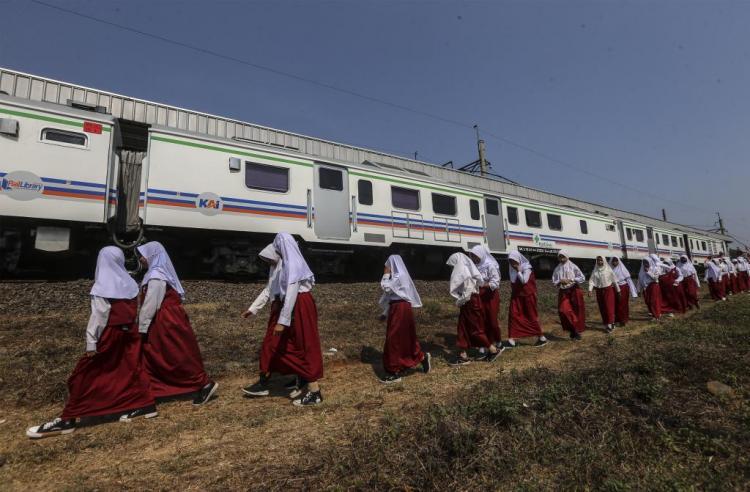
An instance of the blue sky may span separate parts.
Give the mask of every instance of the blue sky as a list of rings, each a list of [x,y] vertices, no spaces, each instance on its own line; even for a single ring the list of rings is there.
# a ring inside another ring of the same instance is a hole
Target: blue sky
[[[691,225],[712,226],[720,210],[730,231],[750,243],[750,219],[745,213],[750,187],[750,1],[526,1],[450,2],[418,1],[130,2],[43,0],[79,12],[436,115],[490,132],[575,167],[548,160],[485,134],[489,158],[496,172],[536,188],[656,216],[666,207],[669,219]],[[28,2],[0,0],[0,66],[302,133],[404,155],[418,151],[420,159],[432,162],[468,163],[477,157],[473,130],[316,86],[130,33]],[[591,175],[604,176],[624,187]]]

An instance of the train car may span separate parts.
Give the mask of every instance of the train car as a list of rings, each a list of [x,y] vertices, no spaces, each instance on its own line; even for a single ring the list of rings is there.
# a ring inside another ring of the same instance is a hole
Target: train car
[[[184,266],[209,275],[258,274],[257,252],[281,229],[298,237],[312,259],[319,274],[343,275],[371,269],[372,261],[393,250],[408,256],[416,271],[438,273],[447,254],[483,243],[500,258],[515,248],[530,256],[540,270],[551,270],[561,247],[588,266],[597,255],[618,255],[633,263],[651,252],[674,257],[688,252],[697,264],[710,254],[726,249],[728,238],[692,228],[499,181],[378,152],[329,142],[2,69],[0,73],[0,124],[0,270],[8,273],[37,268],[74,269],[91,262],[97,247],[113,242],[128,250],[145,240],[158,239],[166,244]]]

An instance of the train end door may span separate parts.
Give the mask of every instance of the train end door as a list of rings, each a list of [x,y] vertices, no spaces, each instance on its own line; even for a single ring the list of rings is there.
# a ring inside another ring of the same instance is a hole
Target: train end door
[[[491,196],[485,196],[484,200],[485,210],[485,234],[489,249],[496,252],[506,252],[506,242],[505,227],[502,209],[502,203],[500,198]]]
[[[320,239],[349,239],[351,235],[351,227],[348,174],[347,169],[322,163],[315,163],[314,204],[314,229],[316,236]]]

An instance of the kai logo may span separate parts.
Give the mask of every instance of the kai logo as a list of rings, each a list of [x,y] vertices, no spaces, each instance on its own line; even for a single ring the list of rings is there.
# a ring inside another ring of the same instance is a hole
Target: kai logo
[[[544,240],[542,239],[540,234],[536,233],[535,232],[532,239],[535,245],[535,246],[545,248],[551,248],[555,246],[555,242],[553,241]]]
[[[32,200],[41,196],[44,189],[44,185],[40,177],[30,172],[24,171],[15,171],[9,173],[0,179],[0,195],[4,195],[16,200],[25,201]]]
[[[223,200],[216,194],[208,192],[203,192],[196,199],[196,207],[203,215],[212,216],[219,214],[223,208]]]

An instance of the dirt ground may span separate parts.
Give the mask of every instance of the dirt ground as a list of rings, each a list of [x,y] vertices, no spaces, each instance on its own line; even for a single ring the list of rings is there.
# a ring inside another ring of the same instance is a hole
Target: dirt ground
[[[209,374],[220,384],[217,399],[198,409],[185,400],[159,404],[159,418],[128,423],[113,422],[78,429],[71,435],[34,441],[25,438],[25,428],[58,416],[66,396],[65,381],[84,348],[84,331],[89,312],[88,299],[89,280],[57,283],[1,283],[0,291],[0,483],[5,490],[52,489],[255,489],[306,488],[306,464],[314,454],[346,444],[350,428],[381,424],[391,415],[418,411],[437,401],[444,401],[462,389],[481,382],[491,384],[510,372],[535,367],[558,368],[573,360],[582,360],[612,339],[633,337],[650,327],[642,299],[631,299],[632,323],[609,336],[602,331],[594,296],[587,298],[588,329],[582,342],[571,342],[562,331],[556,313],[556,294],[549,281],[539,281],[539,309],[543,328],[552,342],[542,349],[525,346],[506,351],[495,364],[477,362],[457,369],[447,366],[446,357],[453,353],[457,310],[447,292],[447,282],[416,282],[425,306],[417,312],[418,332],[424,348],[433,354],[434,370],[431,374],[412,373],[399,385],[386,386],[378,382],[385,325],[377,320],[379,287],[377,283],[317,284],[313,293],[318,306],[321,342],[325,356],[325,377],[321,382],[325,403],[315,408],[293,408],[281,385],[288,379],[277,378],[273,396],[260,399],[245,398],[240,389],[257,378],[257,354],[265,329],[267,310],[256,320],[243,320],[240,316],[263,285],[188,280],[186,306],[199,341]],[[504,338],[509,283],[503,282],[501,293],[501,322]],[[704,287],[702,294],[704,306],[711,307]]]

